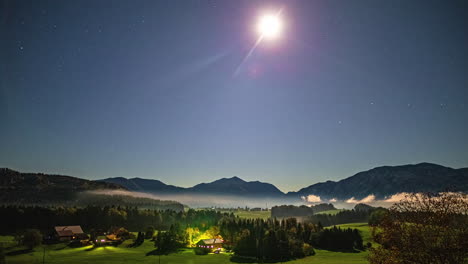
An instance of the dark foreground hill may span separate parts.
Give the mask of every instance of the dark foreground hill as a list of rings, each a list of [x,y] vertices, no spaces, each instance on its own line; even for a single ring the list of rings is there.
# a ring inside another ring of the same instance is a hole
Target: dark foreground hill
[[[468,192],[468,168],[455,169],[435,164],[427,163],[414,164],[416,165],[388,166],[378,167],[370,170],[358,173],[352,176],[337,182],[329,181],[312,185],[302,189],[297,192],[291,192],[286,195],[291,196],[306,196],[310,194],[317,195],[323,198],[349,199],[351,197],[361,199],[371,194],[375,194],[376,198],[381,199],[394,194],[404,192],[427,192],[456,191]]]
[[[6,168],[0,168],[0,201],[4,203],[38,203],[60,201],[69,200],[73,199],[76,193],[86,191],[103,189],[112,190],[126,190],[121,186],[110,183],[92,181],[69,176],[57,175],[51,175],[39,173],[23,173]]]
[[[131,196],[127,189],[117,184],[105,182],[92,181],[69,176],[57,175],[51,175],[39,173],[23,173],[5,168],[0,168],[0,204],[45,204],[54,205],[58,204],[77,205],[127,205],[154,208],[163,210],[168,209],[183,210],[183,205],[173,201],[162,201],[148,198]],[[110,193],[105,195],[102,193]]]

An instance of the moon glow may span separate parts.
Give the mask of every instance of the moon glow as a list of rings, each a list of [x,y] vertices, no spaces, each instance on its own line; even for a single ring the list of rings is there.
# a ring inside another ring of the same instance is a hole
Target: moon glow
[[[278,15],[272,15],[271,14],[260,17],[257,28],[262,38],[263,37],[269,39],[273,39],[279,37],[282,30],[282,23]]]

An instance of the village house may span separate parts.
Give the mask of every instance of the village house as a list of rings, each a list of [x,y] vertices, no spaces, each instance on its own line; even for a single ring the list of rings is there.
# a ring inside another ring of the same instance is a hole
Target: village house
[[[116,245],[118,245],[122,240],[119,238],[114,234],[109,234],[111,235],[103,235],[97,236],[94,242],[93,243],[97,246]]]
[[[222,249],[224,240],[220,239],[216,238],[217,239],[205,239],[201,240],[197,243],[197,247],[202,248],[210,249],[212,253],[216,251],[218,252]]]
[[[78,226],[56,226],[55,229],[57,238],[61,241],[67,241],[72,240],[81,239],[85,237],[87,238],[86,233],[85,235],[81,227],[82,226],[77,225]]]

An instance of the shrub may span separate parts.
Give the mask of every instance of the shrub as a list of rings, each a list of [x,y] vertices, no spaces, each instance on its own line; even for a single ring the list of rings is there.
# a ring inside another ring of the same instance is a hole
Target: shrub
[[[207,248],[203,248],[198,247],[194,248],[194,251],[196,255],[208,255],[206,254],[210,253],[211,250]]]
[[[29,249],[31,250],[35,247],[40,245],[42,241],[42,235],[39,231],[39,230],[34,229],[30,229],[28,230],[16,237],[17,240],[20,245],[25,246]]]

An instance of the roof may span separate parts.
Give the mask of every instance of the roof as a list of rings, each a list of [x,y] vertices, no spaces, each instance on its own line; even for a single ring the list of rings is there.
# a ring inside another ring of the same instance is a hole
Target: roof
[[[82,226],[76,225],[78,226],[56,226],[55,229],[59,236],[70,236],[76,234],[82,234],[84,233],[81,227]],[[70,233],[71,231],[71,235]]]
[[[223,240],[221,239],[204,239],[199,242],[202,242],[207,245],[214,244],[222,244],[223,242]]]
[[[64,237],[73,236],[73,232],[70,230],[59,230],[61,231],[57,231],[57,233],[60,237]]]

